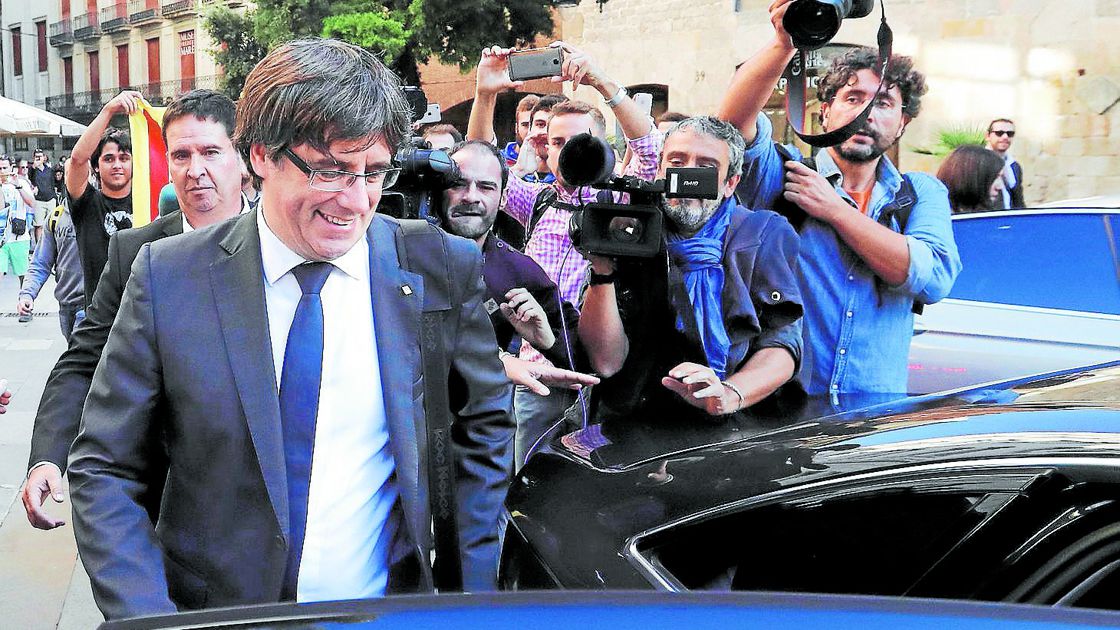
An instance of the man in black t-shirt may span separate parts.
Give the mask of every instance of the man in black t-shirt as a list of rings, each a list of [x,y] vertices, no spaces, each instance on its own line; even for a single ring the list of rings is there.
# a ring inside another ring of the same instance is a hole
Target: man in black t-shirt
[[[141,95],[134,91],[124,91],[105,105],[83,134],[73,149],[65,173],[66,187],[71,200],[71,210],[85,282],[85,297],[89,305],[106,262],[109,239],[116,231],[132,227],[132,158],[130,137],[125,131],[109,127],[113,115],[136,112]],[[91,172],[99,185],[99,190],[89,183]]]

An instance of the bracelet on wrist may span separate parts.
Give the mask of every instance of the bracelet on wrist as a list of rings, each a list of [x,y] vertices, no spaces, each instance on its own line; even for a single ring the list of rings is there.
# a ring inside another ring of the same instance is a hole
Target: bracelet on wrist
[[[743,394],[739,388],[733,384],[726,380],[720,382],[723,385],[728,389],[729,389],[737,395],[739,402],[734,411],[738,411],[744,408],[745,402],[745,398]]]
[[[589,277],[588,283],[592,286],[608,284],[614,284],[617,278],[617,273],[613,271],[607,274],[599,274],[591,270]]]
[[[613,96],[608,99],[604,97],[604,101],[609,107],[613,108],[620,104],[629,93],[625,87],[620,86],[617,92]]]

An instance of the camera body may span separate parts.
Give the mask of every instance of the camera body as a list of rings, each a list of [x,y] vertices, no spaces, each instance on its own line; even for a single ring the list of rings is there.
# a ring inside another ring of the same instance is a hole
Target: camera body
[[[394,157],[394,164],[402,170],[392,190],[384,192],[377,211],[398,218],[420,218],[439,217],[443,200],[442,192],[453,185],[461,176],[457,165],[445,151],[433,150],[428,142],[416,135],[410,139],[409,144],[398,150]],[[411,110],[412,123],[440,122],[439,105],[430,105],[421,88],[405,85],[402,89]]]
[[[828,43],[837,33],[844,19],[865,17],[870,14],[874,7],[874,0],[794,0],[789,6],[783,19],[783,26],[790,35],[794,45],[799,49],[808,50],[818,49]]]
[[[630,204],[621,204],[599,200],[581,205],[574,209],[568,229],[573,243],[586,253],[625,258],[652,258],[664,250],[664,215],[661,209],[661,200],[674,198],[717,199],[720,195],[717,170],[710,168],[666,168],[665,178],[651,182],[634,177],[613,176],[614,150],[603,140],[585,132],[569,139],[559,157],[559,169],[566,183],[573,186],[593,185],[602,190],[629,193]]]

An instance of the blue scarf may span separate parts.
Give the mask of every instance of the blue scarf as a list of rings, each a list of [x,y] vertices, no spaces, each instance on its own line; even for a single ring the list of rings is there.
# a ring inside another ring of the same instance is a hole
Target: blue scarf
[[[726,374],[730,340],[723,321],[721,299],[724,283],[724,271],[722,266],[723,242],[730,224],[732,209],[736,207],[733,197],[726,199],[697,234],[689,238],[682,237],[671,232],[667,233],[668,251],[673,263],[682,270],[684,284],[694,312],[700,338],[708,364],[722,380]],[[684,331],[684,321],[678,315],[677,322],[678,330]]]

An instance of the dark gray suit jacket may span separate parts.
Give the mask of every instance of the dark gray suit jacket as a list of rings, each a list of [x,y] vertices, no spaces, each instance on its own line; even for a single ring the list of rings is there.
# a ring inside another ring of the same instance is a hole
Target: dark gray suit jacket
[[[144,244],[183,233],[182,214],[177,211],[141,227],[119,231],[109,239],[108,259],[86,313],[86,317],[73,331],[68,349],[61,355],[48,378],[37,412],[32,437],[28,468],[42,461],[54,463],[65,473],[69,450],[77,434],[83,407],[94,372],[117,314],[133,262]]]
[[[284,571],[289,530],[286,479],[277,390],[268,329],[256,212],[219,225],[140,249],[116,322],[95,375],[69,465],[77,542],[101,611],[111,618],[197,608],[278,601]],[[393,220],[378,214],[367,232],[371,255],[371,291],[380,367],[403,524],[393,547],[390,589],[401,587],[399,566],[419,566],[418,587],[430,588],[430,522],[426,434],[418,332],[422,309],[442,311],[455,424],[451,432],[457,468],[458,519],[465,587],[470,590],[495,588],[500,514],[511,467],[511,388],[497,357],[494,333],[484,308],[480,252],[471,241],[445,235],[450,272],[449,295],[428,300],[422,277],[402,269],[398,255],[401,227]],[[165,448],[169,464],[158,524],[154,529],[139,501],[152,481],[152,463]]]

